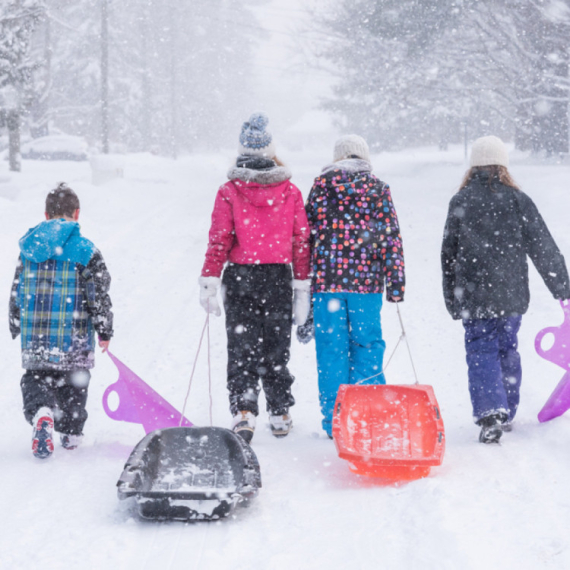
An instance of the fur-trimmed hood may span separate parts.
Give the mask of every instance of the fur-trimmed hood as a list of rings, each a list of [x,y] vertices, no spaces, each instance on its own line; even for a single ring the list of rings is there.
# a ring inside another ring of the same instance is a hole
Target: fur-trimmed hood
[[[308,276],[310,251],[308,245],[310,233],[301,192],[289,179],[291,175],[287,168],[275,166],[271,160],[251,160],[246,157],[243,162],[239,156],[237,163],[227,174],[230,180],[221,186],[216,197],[212,219],[208,249],[202,275],[219,277],[227,261],[243,265],[258,264],[292,263],[295,279],[305,280]]]
[[[351,173],[372,173],[372,165],[366,160],[358,158],[349,158],[334,162],[324,167],[321,174],[326,174],[329,172],[336,170],[342,170]]]
[[[259,170],[236,166],[232,166],[229,170],[227,175],[229,180],[239,180],[243,182],[261,185],[272,185],[281,183],[290,179],[292,175],[290,170],[286,167],[282,166],[278,166],[263,170]]]

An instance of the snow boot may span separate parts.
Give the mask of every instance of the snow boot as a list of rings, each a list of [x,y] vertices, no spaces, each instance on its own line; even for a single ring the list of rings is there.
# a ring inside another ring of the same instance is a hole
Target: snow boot
[[[246,443],[250,443],[254,434],[256,419],[253,413],[249,411],[241,411],[233,417],[231,430],[242,437]]]
[[[503,433],[503,425],[504,423],[502,414],[492,414],[481,419],[477,422],[481,427],[481,433],[480,431],[479,441],[486,444],[493,443],[498,443]]]
[[[504,433],[507,432],[511,432],[513,429],[513,422],[511,421],[507,421],[502,424],[502,430]]]
[[[81,443],[84,435],[61,434],[60,439],[62,447],[67,450],[73,450],[77,448]]]
[[[286,437],[292,428],[292,420],[291,416],[287,413],[280,415],[270,415],[269,421],[270,425],[271,432],[275,437],[279,438]]]
[[[32,450],[33,454],[36,458],[43,459],[50,457],[54,450],[53,438],[54,420],[52,410],[46,407],[41,407],[36,413],[32,421],[33,430],[32,443]]]

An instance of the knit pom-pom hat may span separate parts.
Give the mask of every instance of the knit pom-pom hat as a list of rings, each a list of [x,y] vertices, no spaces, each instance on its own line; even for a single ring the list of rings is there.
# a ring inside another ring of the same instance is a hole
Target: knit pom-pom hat
[[[239,154],[265,156],[272,159],[275,155],[275,147],[273,143],[272,136],[270,132],[266,130],[269,120],[267,116],[262,111],[251,115],[249,121],[243,123],[241,132],[239,138],[239,145],[238,150]]]
[[[509,164],[509,159],[508,152],[502,140],[495,136],[492,135],[479,138],[473,143],[471,154],[470,163],[470,167],[497,165],[508,168]]]
[[[352,134],[343,136],[338,139],[335,144],[334,151],[333,161],[336,162],[350,157],[355,156],[364,160],[370,163],[369,147],[365,140],[360,136]]]

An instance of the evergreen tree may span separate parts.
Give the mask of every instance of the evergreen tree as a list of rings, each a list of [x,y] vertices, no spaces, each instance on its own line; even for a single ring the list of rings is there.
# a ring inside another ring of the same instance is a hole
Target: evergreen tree
[[[232,123],[232,117],[246,114],[249,77],[247,69],[251,67],[255,42],[249,30],[257,24],[247,5],[254,0],[197,0],[187,3],[174,0],[124,0],[108,3],[109,95],[109,130],[113,148],[138,151],[151,151],[174,156],[180,151],[216,147],[235,134],[236,125]],[[100,46],[101,0],[83,0],[79,3],[51,0],[49,13],[52,21],[52,88],[50,102],[53,125],[67,133],[83,135],[93,143],[98,143],[101,123],[100,78]]]
[[[195,0],[188,2],[173,0],[123,0],[119,2],[108,1],[108,127],[111,150],[151,151],[173,156],[182,151],[217,147],[233,137],[243,117],[249,113],[247,93],[250,89],[250,74],[259,26],[248,6],[267,0]],[[102,134],[102,0],[45,0],[45,9],[41,0],[10,0],[8,7],[0,7],[0,108],[3,95],[12,89],[18,98],[18,124],[23,116],[33,136],[45,135],[50,130],[85,137],[92,146],[101,146]]]
[[[43,3],[39,0],[13,0],[8,5],[0,6],[0,102],[3,111],[4,121],[9,131],[9,154],[10,170],[17,171],[21,170],[20,151],[20,132],[22,116],[27,113],[35,97],[34,88],[34,72],[41,67],[41,63],[31,57],[31,48],[32,36],[43,11]]]

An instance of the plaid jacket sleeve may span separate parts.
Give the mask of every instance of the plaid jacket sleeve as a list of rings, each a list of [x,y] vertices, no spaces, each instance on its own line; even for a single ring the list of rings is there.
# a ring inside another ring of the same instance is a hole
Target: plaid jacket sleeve
[[[93,325],[98,335],[101,340],[110,340],[113,335],[113,316],[111,299],[108,292],[110,287],[111,277],[107,269],[106,265],[100,252],[97,249],[91,259],[83,271],[81,275],[85,282],[87,297],[87,309],[93,320]]]
[[[15,339],[20,333],[20,313],[19,296],[18,294],[21,274],[23,267],[21,259],[19,257],[11,289],[9,308],[9,325],[12,338]]]

